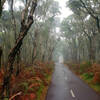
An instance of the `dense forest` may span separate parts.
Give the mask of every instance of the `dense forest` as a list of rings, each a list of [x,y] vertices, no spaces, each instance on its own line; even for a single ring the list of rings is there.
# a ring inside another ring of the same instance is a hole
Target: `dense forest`
[[[62,13],[61,6],[60,8],[59,0],[0,0],[0,100],[42,100],[40,95],[47,94],[43,93],[43,89],[46,93],[47,89],[50,83],[52,74],[54,70],[55,62],[63,63],[68,66],[70,70],[74,72],[84,80],[93,88],[100,93],[100,10],[99,12],[100,6],[100,0],[66,0],[65,7],[72,11],[70,15],[65,17],[62,19],[59,17]]]
[[[99,36],[100,29],[99,14],[99,9],[100,7],[99,2],[100,4],[99,0],[75,0],[69,0],[69,2],[67,4],[69,7],[73,12],[73,14],[63,20],[61,26],[61,32],[64,37],[66,37],[66,39],[67,45],[65,50],[68,51],[67,56],[65,56],[65,58],[77,62],[86,61],[99,62],[100,59],[99,58],[100,50],[99,45],[100,41]],[[67,49],[68,48],[70,49]]]

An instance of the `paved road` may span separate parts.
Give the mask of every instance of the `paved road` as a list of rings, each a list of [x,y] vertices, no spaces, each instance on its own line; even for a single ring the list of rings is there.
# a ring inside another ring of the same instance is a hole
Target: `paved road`
[[[54,74],[53,75],[52,81],[50,87],[49,87],[47,95],[46,100],[100,100],[100,96],[95,93],[97,92],[95,92],[86,84],[75,75],[67,68],[62,64],[56,63],[55,70]]]

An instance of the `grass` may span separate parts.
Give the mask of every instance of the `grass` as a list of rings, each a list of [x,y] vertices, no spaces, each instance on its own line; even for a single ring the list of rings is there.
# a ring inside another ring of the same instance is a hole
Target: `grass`
[[[43,92],[44,90],[45,92],[45,89],[49,86],[44,86],[44,84],[42,82],[41,85],[37,93],[37,100],[40,100],[42,95],[44,95]],[[50,84],[51,76],[51,75],[45,74],[45,78],[48,84],[49,82]],[[42,98],[44,98],[43,96]]]
[[[92,73],[85,73],[81,75],[82,79],[85,80],[92,81],[94,74]]]
[[[93,88],[96,92],[100,93],[100,84],[91,84],[91,86],[90,84],[91,88]]]
[[[37,93],[37,100],[41,100],[40,99],[44,86],[42,83]]]

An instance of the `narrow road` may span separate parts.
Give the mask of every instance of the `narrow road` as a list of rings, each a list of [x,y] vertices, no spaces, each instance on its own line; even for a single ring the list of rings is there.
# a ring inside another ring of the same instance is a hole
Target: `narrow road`
[[[81,80],[75,75],[67,68],[62,64],[56,63],[55,70],[55,72],[53,74],[52,81],[50,87],[49,87],[47,95],[46,100],[100,100],[100,96],[94,91],[85,83]]]

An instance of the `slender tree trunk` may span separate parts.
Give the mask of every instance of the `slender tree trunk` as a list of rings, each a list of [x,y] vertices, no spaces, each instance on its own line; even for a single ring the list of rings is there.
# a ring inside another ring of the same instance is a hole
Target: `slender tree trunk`
[[[12,21],[14,23],[12,23],[14,27],[13,28],[15,40],[15,45],[17,41],[17,37],[16,26],[16,21],[13,11],[13,5],[14,1],[12,0],[11,1],[11,9]],[[17,54],[17,60],[16,58],[17,62],[16,75],[17,76],[19,74],[20,70],[20,63],[19,65],[20,61],[20,48]]]
[[[92,38],[90,36],[89,41],[90,45],[89,43],[90,47],[89,45],[89,58],[92,63],[95,61],[95,51],[93,46],[93,42],[94,42]]]
[[[37,51],[36,53],[37,46],[37,42],[38,34],[38,30],[36,28],[33,41],[33,48],[32,59],[32,63],[33,63],[37,56]]]
[[[2,12],[3,6],[6,0],[0,0],[0,18],[2,14]]]
[[[21,70],[20,65],[20,59],[21,61],[20,53],[20,49],[17,54],[17,65],[16,76],[18,76]]]
[[[1,60],[2,52],[2,48],[0,46],[0,70],[1,68]]]

